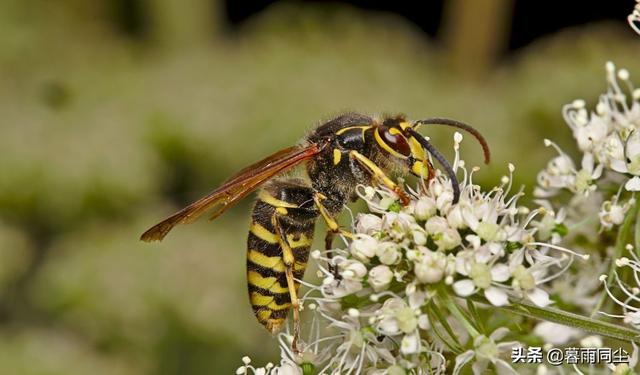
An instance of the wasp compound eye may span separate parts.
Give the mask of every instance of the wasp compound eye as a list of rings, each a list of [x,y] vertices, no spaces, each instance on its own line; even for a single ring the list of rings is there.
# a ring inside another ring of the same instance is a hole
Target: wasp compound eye
[[[383,124],[376,128],[376,140],[384,150],[395,156],[402,157],[408,157],[411,153],[411,148],[406,138],[402,135],[402,131],[395,127],[391,127]]]

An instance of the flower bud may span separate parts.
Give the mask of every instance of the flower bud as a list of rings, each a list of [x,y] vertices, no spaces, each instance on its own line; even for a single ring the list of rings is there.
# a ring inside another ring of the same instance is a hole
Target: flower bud
[[[393,277],[393,272],[385,265],[379,265],[372,268],[369,272],[369,276],[368,281],[372,288],[377,292],[381,291],[387,288],[391,282]]]
[[[443,278],[446,265],[446,259],[443,253],[428,251],[423,254],[422,259],[414,265],[414,271],[418,280],[423,283],[437,283]]]
[[[425,221],[431,217],[436,214],[437,210],[435,200],[430,197],[421,196],[415,203],[414,210],[414,215],[416,219],[421,221]]]
[[[376,215],[370,214],[359,214],[356,226],[356,231],[359,233],[364,233],[370,235],[381,230],[382,223],[382,219]]]
[[[357,234],[351,244],[350,249],[353,256],[367,263],[375,254],[376,249],[378,245],[378,241],[374,238],[366,234]]]
[[[430,218],[425,224],[425,228],[428,234],[432,235],[436,235],[443,232],[449,228],[448,224],[445,218],[439,216],[435,216]]]
[[[386,265],[391,265],[395,264],[399,261],[401,257],[401,253],[397,244],[392,242],[381,242],[376,249],[376,255],[380,261],[382,263]]]
[[[360,262],[353,260],[347,260],[343,262],[338,266],[342,269],[341,274],[344,279],[357,281],[361,281],[367,273],[366,267]]]

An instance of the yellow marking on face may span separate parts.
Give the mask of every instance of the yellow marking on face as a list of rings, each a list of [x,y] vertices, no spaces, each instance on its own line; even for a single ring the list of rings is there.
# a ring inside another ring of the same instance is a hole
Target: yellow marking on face
[[[377,127],[374,132],[374,136],[376,141],[383,149],[389,153],[394,156],[402,159],[406,159],[408,157],[406,156],[401,154],[389,146],[382,138],[379,133],[379,129]]]
[[[424,150],[420,144],[416,139],[411,136],[408,136],[408,141],[410,148],[412,156],[416,159],[421,160],[425,160],[425,155]],[[399,125],[402,130],[406,130],[408,128],[413,128],[411,124],[407,122],[400,122]],[[394,130],[392,129],[392,135]]]
[[[300,247],[309,246],[312,244],[313,240],[312,238],[308,238],[305,234],[301,234],[298,240],[295,239],[293,234],[289,234],[288,236],[287,234],[287,241],[289,244],[291,248],[296,248]]]
[[[265,306],[269,304],[274,300],[274,296],[263,295],[257,292],[252,292],[250,297],[250,301],[252,305],[261,306]]]
[[[390,128],[389,130],[390,134],[395,135],[402,135],[402,131],[400,129],[394,128]]]
[[[281,215],[286,216],[288,213],[287,209],[283,207],[277,207],[276,210],[277,213]]]
[[[410,137],[408,141],[411,153],[414,158],[420,160],[425,160],[426,156],[423,148],[420,144],[415,138],[411,137]]]
[[[285,293],[290,290],[286,287],[282,287],[278,282],[276,277],[264,277],[257,272],[253,271],[248,271],[247,276],[248,282],[256,286],[270,291],[274,293]]]
[[[278,243],[278,237],[276,234],[269,231],[257,222],[252,222],[250,228],[250,232],[262,240],[269,243],[273,244]]]
[[[265,190],[261,190],[259,194],[258,199],[270,205],[275,207],[292,208],[298,208],[299,206],[276,198],[274,197]]]
[[[340,163],[341,158],[342,154],[340,150],[338,149],[334,149],[333,152],[333,164],[336,165]]]
[[[415,161],[411,167],[412,172],[417,176],[427,179],[428,179],[429,175],[429,170],[422,161]]]

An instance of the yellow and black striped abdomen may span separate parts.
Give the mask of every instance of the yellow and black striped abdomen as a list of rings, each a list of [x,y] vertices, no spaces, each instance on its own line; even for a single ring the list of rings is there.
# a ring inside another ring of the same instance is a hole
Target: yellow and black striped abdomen
[[[249,296],[256,318],[271,332],[276,332],[282,326],[291,307],[291,301],[285,271],[282,248],[277,233],[280,232],[291,249],[295,260],[294,277],[301,280],[305,271],[313,238],[314,225],[318,214],[313,207],[313,190],[298,180],[286,180],[269,183],[261,192],[252,212],[250,228],[247,243],[247,277]],[[299,283],[295,282],[295,290],[299,289]]]

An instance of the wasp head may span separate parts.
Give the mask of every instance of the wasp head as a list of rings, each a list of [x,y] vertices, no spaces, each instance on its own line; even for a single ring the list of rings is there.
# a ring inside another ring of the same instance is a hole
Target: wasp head
[[[374,135],[376,142],[381,149],[391,156],[404,161],[412,174],[428,180],[433,177],[432,167],[427,156],[427,152],[442,165],[451,180],[454,192],[453,203],[457,203],[460,194],[459,187],[455,172],[444,156],[431,144],[426,137],[416,131],[419,126],[428,124],[435,125],[445,125],[460,128],[472,134],[482,146],[486,164],[490,159],[490,153],[488,145],[483,136],[474,128],[467,124],[455,120],[440,118],[435,118],[415,121],[411,124],[404,116],[389,117],[374,129]]]

